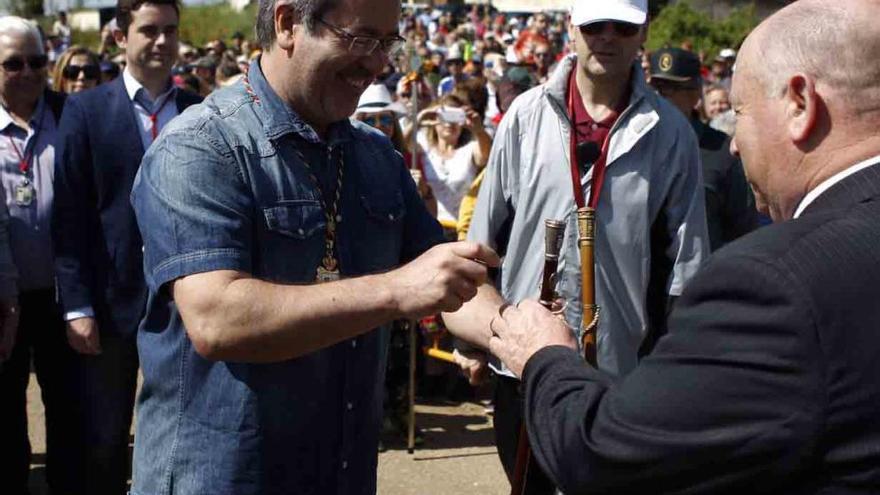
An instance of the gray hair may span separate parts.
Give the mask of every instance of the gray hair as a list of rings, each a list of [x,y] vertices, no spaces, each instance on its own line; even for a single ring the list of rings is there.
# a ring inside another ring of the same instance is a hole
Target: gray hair
[[[880,50],[880,37],[874,24],[876,19],[848,1],[832,3],[806,0],[797,2],[782,10],[770,19],[754,42],[757,46],[754,74],[762,81],[768,97],[777,98],[785,94],[789,78],[796,73],[803,72],[815,78],[817,82],[829,87],[857,110],[865,112],[880,109],[880,91],[877,84],[880,79],[880,64],[876,63],[876,57]]]
[[[0,36],[11,36],[16,35],[31,36],[39,47],[41,54],[44,50],[42,37],[35,23],[20,17],[19,16],[0,16]]]
[[[257,42],[264,51],[270,50],[276,38],[274,16],[276,5],[291,5],[299,18],[309,31],[314,30],[318,19],[335,6],[339,0],[259,0],[255,31]]]

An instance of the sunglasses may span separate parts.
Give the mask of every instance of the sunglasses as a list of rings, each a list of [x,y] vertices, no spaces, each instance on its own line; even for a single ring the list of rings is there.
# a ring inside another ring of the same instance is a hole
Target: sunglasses
[[[392,115],[388,114],[382,114],[378,115],[366,115],[362,116],[359,120],[373,127],[389,127],[393,125],[394,119]]]
[[[635,35],[639,32],[641,25],[616,21],[600,21],[580,26],[580,29],[583,34],[590,36],[595,36],[605,32],[607,26],[610,24],[614,32],[621,37],[630,37]]]
[[[5,72],[13,73],[22,71],[25,65],[29,66],[31,70],[35,71],[45,68],[48,62],[48,56],[44,55],[36,55],[25,57],[13,57],[6,60],[1,63],[0,64]]]
[[[97,80],[100,76],[100,66],[91,64],[85,65],[72,65],[72,64],[65,67],[62,74],[65,79],[73,80],[78,79],[80,73],[84,73],[85,79],[92,80]]]

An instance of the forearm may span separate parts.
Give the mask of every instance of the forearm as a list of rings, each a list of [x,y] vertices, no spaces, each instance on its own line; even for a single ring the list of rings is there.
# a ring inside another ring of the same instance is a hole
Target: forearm
[[[446,327],[454,336],[487,351],[492,333],[490,329],[490,321],[497,315],[504,300],[495,288],[489,284],[484,284],[479,288],[476,296],[455,313],[443,313],[442,316]]]
[[[199,353],[208,359],[226,361],[249,362],[277,362],[302,356],[355,337],[400,316],[381,274],[316,285],[281,285],[250,278],[239,278],[231,281],[210,304],[181,311],[189,335]]]
[[[492,139],[482,126],[481,126],[474,130],[474,137],[477,142],[477,149],[474,158],[474,163],[478,169],[483,169],[487,164],[492,146]]]

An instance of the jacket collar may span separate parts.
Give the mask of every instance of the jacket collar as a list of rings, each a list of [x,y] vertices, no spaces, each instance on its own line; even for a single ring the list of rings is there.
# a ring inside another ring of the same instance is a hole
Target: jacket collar
[[[629,84],[631,91],[629,104],[620,117],[612,130],[611,140],[607,165],[609,166],[619,158],[631,150],[640,139],[656,126],[660,119],[658,108],[657,96],[648,86],[641,74],[641,67],[634,62]],[[571,71],[575,69],[577,59],[575,54],[570,54],[561,60],[544,86],[544,93],[551,102],[553,108],[567,125],[567,131],[570,132],[571,122],[568,113],[568,87]]]
[[[874,164],[867,167],[846,177],[833,185],[809,204],[804,210],[799,217],[801,217],[825,210],[844,208],[873,198],[880,197],[880,160],[874,159]]]
[[[245,82],[245,90],[249,92],[256,103],[255,107],[262,118],[264,130],[269,139],[276,139],[288,134],[295,134],[302,139],[313,144],[319,144],[323,142],[313,127],[303,120],[293,109],[286,105],[268,83],[260,67],[260,56],[250,64]],[[334,145],[349,140],[351,136],[351,125],[348,119],[331,124],[328,135],[328,144]]]

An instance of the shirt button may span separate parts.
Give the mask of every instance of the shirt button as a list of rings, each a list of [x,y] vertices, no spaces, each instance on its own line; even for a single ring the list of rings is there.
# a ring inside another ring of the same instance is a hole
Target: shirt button
[[[353,348],[357,348],[357,342],[356,340],[352,340],[351,343],[351,347]]]
[[[337,215],[336,218],[335,217],[337,223],[341,223],[343,218],[342,217],[341,215]]]
[[[304,229],[300,228],[297,232],[301,235],[304,235]]]
[[[346,407],[349,411],[353,409],[353,404],[352,402],[348,402],[346,405]]]
[[[395,219],[394,214],[389,214],[388,216],[389,220],[393,220]]]
[[[342,468],[343,470],[347,469],[348,465],[347,461],[342,461]]]
[[[594,123],[591,127],[594,131],[598,129],[598,125]]]

